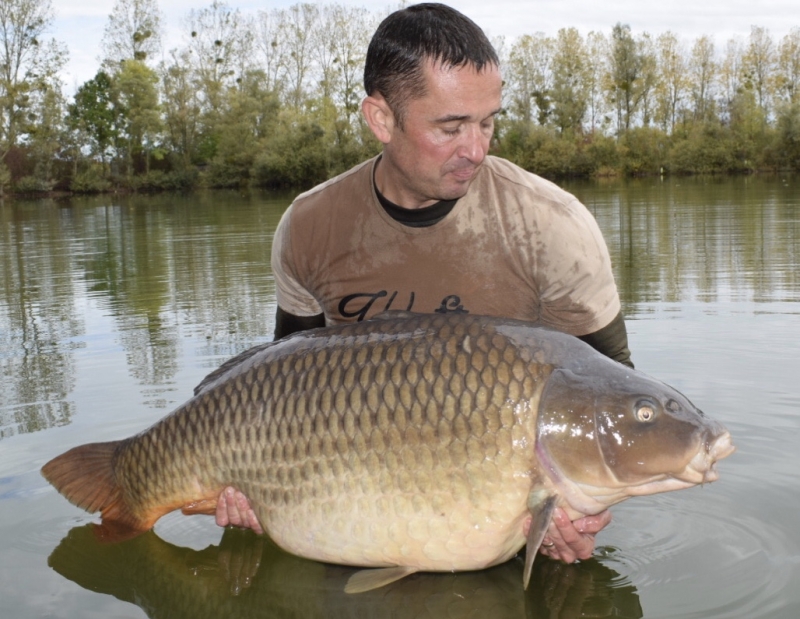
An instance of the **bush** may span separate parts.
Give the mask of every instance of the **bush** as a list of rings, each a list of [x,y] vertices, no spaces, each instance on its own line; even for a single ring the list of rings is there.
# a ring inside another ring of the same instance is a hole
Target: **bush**
[[[248,176],[247,171],[243,170],[240,166],[219,161],[215,161],[208,165],[202,176],[204,185],[211,188],[237,188],[248,183]]]
[[[152,171],[145,175],[131,178],[131,189],[142,192],[171,191],[187,191],[193,189],[198,183],[199,173],[194,169],[182,171],[178,171],[166,172],[158,170]]]
[[[257,157],[253,170],[254,179],[260,185],[273,188],[288,187],[309,187],[325,181],[329,175],[328,149],[324,131],[318,124],[305,122],[285,127],[274,136],[267,145],[267,150]]]
[[[96,168],[92,167],[85,171],[77,173],[70,183],[70,190],[79,193],[101,193],[110,190],[112,184],[105,178],[104,178]]]
[[[17,193],[45,193],[52,190],[54,183],[40,179],[31,175],[20,178],[14,185],[14,191]]]
[[[654,174],[659,174],[668,164],[667,154],[668,150],[667,137],[661,130],[649,127],[638,127],[627,131],[620,139],[620,161],[623,173],[627,176],[638,176]]]
[[[599,132],[590,135],[586,147],[586,153],[593,176],[617,176],[619,173],[619,149],[618,151],[616,140]]]
[[[718,125],[706,125],[701,129],[688,132],[684,139],[677,140],[669,151],[669,167],[671,172],[679,174],[698,174],[721,173],[732,171],[738,168],[735,156],[735,149],[729,131]]]

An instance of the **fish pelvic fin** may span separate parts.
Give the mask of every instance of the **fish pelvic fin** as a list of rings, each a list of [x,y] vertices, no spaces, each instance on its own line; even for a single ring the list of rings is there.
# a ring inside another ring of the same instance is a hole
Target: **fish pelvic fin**
[[[106,442],[80,445],[52,459],[42,467],[42,474],[67,500],[90,513],[100,512],[104,523],[98,527],[95,532],[99,538],[105,541],[117,541],[130,538],[152,527],[153,522],[145,522],[131,511],[125,501],[122,488],[117,482],[113,466],[114,454],[122,441]]]
[[[349,594],[362,593],[382,587],[392,583],[419,571],[419,568],[407,566],[398,566],[396,567],[369,569],[358,571],[349,578],[345,586],[344,591]]]
[[[215,515],[218,501],[216,494],[213,497],[196,500],[186,504],[181,507],[181,510],[184,515]]]
[[[528,509],[532,517],[532,521],[527,535],[525,564],[523,575],[523,587],[527,589],[531,575],[533,563],[550,524],[556,505],[557,496],[542,490],[534,490],[529,495],[527,503]]]

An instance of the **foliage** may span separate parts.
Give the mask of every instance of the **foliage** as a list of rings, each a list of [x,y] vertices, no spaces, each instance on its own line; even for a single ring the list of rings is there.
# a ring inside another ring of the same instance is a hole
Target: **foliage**
[[[800,99],[792,103],[784,104],[778,112],[776,137],[773,149],[773,161],[776,167],[796,169],[800,169]]]
[[[49,90],[60,90],[61,85],[57,75],[66,62],[67,53],[63,46],[55,41],[45,41],[43,36],[52,24],[53,14],[50,0],[3,0],[0,4],[0,158],[4,158],[10,150],[20,145],[27,136],[31,120],[30,115],[38,100]]]
[[[52,190],[52,184],[41,179],[33,175],[29,175],[21,178],[14,184],[14,190],[18,193],[45,193]]]
[[[302,120],[297,123],[290,117],[279,125],[255,163],[254,170],[254,178],[259,185],[275,188],[311,186],[329,178],[329,160],[325,132],[319,124]]]
[[[115,0],[102,41],[104,58],[93,78],[80,85],[67,102],[58,75],[67,58],[64,45],[42,38],[52,22],[51,0],[3,0],[0,4],[0,163],[7,172],[6,186],[29,189],[55,187],[94,192],[113,188],[133,191],[182,190],[194,186],[235,187],[252,183],[272,187],[306,187],[330,177],[381,151],[359,112],[363,66],[368,41],[382,15],[338,4],[301,3],[247,15],[219,0],[189,12],[184,24],[184,44],[163,55],[160,48],[163,19],[156,0]],[[608,33],[592,32],[583,37],[576,28],[564,28],[555,35],[526,34],[498,46],[505,82],[502,114],[497,117],[493,152],[551,179],[564,176],[733,173],[775,168],[800,170],[800,27],[776,41],[764,28],[753,26],[747,37],[733,38],[718,47],[708,35],[687,42],[671,31],[652,35],[619,22]]]
[[[74,98],[74,102],[68,106],[67,122],[68,126],[82,133],[83,143],[91,149],[91,155],[98,156],[103,164],[109,155],[109,149],[118,139],[122,122],[120,105],[116,99],[116,94],[112,89],[112,83],[111,78],[106,72],[101,70],[94,77],[79,87]]]
[[[104,32],[102,43],[106,60],[113,65],[129,60],[143,62],[155,56],[160,49],[161,29],[161,14],[158,8],[156,0],[116,0]]]
[[[90,166],[89,168],[76,174],[72,180],[70,186],[71,191],[79,193],[101,193],[111,189],[111,182],[103,176],[102,170],[96,166]]]
[[[191,170],[167,172],[160,170],[153,170],[145,174],[137,176],[132,179],[130,189],[139,192],[180,191],[187,191],[192,189],[197,185],[199,174],[198,170]]]
[[[133,172],[133,158],[138,155],[144,155],[145,165],[145,173],[149,172],[151,155],[155,148],[157,137],[162,125],[159,108],[157,88],[158,78],[157,74],[143,63],[136,60],[126,60],[120,64],[120,68],[114,78],[112,85],[115,99],[118,103],[121,114],[120,136],[127,162],[127,171],[129,175]]]

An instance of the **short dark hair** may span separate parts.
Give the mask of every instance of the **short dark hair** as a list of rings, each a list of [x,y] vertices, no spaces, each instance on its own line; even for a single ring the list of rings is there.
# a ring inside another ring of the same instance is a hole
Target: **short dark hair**
[[[473,65],[478,72],[488,65],[499,66],[499,59],[493,47],[480,27],[467,17],[454,9],[445,5],[436,3],[422,3],[401,9],[391,14],[382,21],[374,34],[368,47],[364,73],[364,85],[368,96],[378,92],[385,98],[401,127],[406,100],[425,96],[424,62],[429,60],[447,67]]]

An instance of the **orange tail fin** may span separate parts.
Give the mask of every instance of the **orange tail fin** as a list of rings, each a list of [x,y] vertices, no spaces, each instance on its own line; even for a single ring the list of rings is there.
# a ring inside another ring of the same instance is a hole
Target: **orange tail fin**
[[[113,456],[117,447],[122,441],[86,444],[78,446],[56,457],[43,466],[41,473],[62,495],[75,505],[91,513],[101,511],[103,524],[97,532],[98,536],[109,541],[119,540],[130,537],[150,528],[153,524],[141,522],[130,510],[125,502],[121,487],[117,484],[113,466]]]

